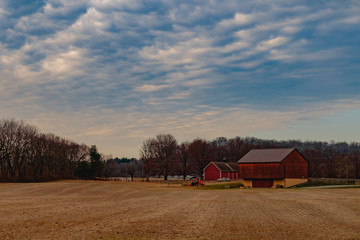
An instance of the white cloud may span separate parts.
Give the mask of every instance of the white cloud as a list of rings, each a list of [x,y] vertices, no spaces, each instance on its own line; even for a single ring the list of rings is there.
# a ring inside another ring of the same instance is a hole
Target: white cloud
[[[169,100],[173,100],[186,99],[190,96],[190,91],[185,91],[187,92],[182,92],[176,93],[172,95],[169,97],[168,98]]]
[[[263,60],[257,60],[255,61],[249,61],[242,63],[241,63],[238,65],[242,68],[248,69],[253,68],[258,66],[264,62]]]
[[[236,13],[232,19],[227,19],[223,20],[218,24],[218,28],[226,28],[231,27],[240,26],[252,23],[255,20],[261,17],[259,14],[247,14],[239,13],[240,12]]]
[[[4,17],[8,14],[7,11],[4,10],[1,6],[0,4],[0,20],[2,18],[6,18]]]
[[[190,80],[188,81],[183,85],[192,87],[199,86],[203,87],[205,86],[210,83],[207,81],[205,80],[207,79],[196,79],[194,80]]]
[[[42,64],[43,69],[51,75],[54,75],[60,77],[67,77],[70,75],[71,77],[83,75],[85,74],[85,69],[83,68],[84,64],[89,63],[89,59],[85,57],[86,50],[72,47],[68,51],[51,56],[48,57]]]
[[[360,16],[352,16],[348,18],[346,18],[344,19],[339,21],[340,23],[349,24],[359,24],[360,22]]]
[[[299,26],[284,26],[286,27],[282,28],[282,32],[286,33],[284,34],[289,34],[291,35],[296,33],[302,30],[301,29]]]
[[[102,10],[120,10],[126,8],[133,9],[137,9],[143,5],[141,1],[135,0],[90,0],[89,3],[90,5]]]
[[[268,40],[263,41],[258,44],[256,48],[256,50],[261,51],[266,51],[273,48],[278,47],[283,45],[289,41],[288,38],[280,36],[278,37],[272,38]]]
[[[224,47],[215,48],[215,50],[219,50],[217,51],[224,53],[229,53],[245,49],[251,45],[249,42],[245,41],[237,41],[224,46]]]
[[[169,85],[158,85],[158,86],[146,84],[146,85],[141,86],[136,88],[136,91],[147,93],[145,92],[153,92],[158,91],[163,89],[168,88],[171,86]]]
[[[274,60],[285,60],[292,59],[292,56],[288,54],[284,51],[273,49],[275,50],[271,50],[270,53],[269,59]]]

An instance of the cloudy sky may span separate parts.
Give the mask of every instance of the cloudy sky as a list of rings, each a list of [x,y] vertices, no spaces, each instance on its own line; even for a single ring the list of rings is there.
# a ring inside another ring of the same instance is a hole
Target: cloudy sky
[[[0,8],[0,119],[14,118],[36,126],[43,132],[51,132],[81,143],[96,144],[101,152],[115,156],[138,157],[142,141],[159,133],[171,133],[181,142],[199,137],[209,139],[217,137],[253,136],[262,138],[283,140],[292,139],[311,140],[360,141],[360,0],[293,1],[281,0],[277,1],[255,0],[244,1],[190,0],[186,1],[117,0],[1,0]]]

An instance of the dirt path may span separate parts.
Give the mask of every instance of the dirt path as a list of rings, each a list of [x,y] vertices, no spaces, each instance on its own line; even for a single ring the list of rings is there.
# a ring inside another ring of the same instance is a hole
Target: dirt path
[[[0,184],[0,239],[360,239],[360,189],[264,189],[198,190],[157,184],[79,181],[63,181],[50,183]]]
[[[303,188],[307,188],[312,189],[310,188],[318,189],[333,188],[358,188],[360,187],[359,185],[355,185],[356,184],[352,185],[327,185],[319,186],[305,187]]]

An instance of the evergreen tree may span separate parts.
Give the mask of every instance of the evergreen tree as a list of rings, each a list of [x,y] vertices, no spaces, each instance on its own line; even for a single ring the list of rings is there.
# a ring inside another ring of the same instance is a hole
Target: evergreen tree
[[[96,145],[92,145],[90,149],[90,177],[93,178],[100,177],[104,165],[103,162],[101,160],[101,155],[98,151]]]

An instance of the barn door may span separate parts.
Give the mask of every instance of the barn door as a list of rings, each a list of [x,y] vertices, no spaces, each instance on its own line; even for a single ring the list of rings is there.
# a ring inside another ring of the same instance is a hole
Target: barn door
[[[255,188],[271,188],[273,184],[273,180],[271,179],[255,179],[257,180],[252,180],[252,187]]]

